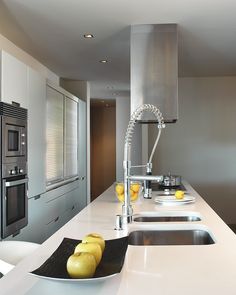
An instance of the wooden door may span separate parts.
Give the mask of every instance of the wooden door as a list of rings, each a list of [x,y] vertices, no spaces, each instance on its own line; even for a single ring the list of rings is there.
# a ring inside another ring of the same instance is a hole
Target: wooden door
[[[91,100],[91,111],[90,115],[91,119],[91,200],[93,200],[103,192],[111,185],[113,184],[116,178],[116,109],[115,100],[103,101],[95,100]]]

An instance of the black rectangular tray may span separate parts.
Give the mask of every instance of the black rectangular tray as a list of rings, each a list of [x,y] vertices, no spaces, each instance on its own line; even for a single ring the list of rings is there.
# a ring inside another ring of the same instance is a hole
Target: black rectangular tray
[[[69,256],[73,254],[75,247],[82,241],[68,238],[64,238],[60,245],[50,257],[38,268],[31,272],[32,274],[43,277],[55,279],[71,279],[67,272],[66,268],[66,264]],[[119,239],[107,240],[105,242],[105,249],[101,260],[92,279],[96,278],[100,278],[113,275],[120,272],[122,268],[124,261],[126,252],[128,245],[128,237],[124,237]]]

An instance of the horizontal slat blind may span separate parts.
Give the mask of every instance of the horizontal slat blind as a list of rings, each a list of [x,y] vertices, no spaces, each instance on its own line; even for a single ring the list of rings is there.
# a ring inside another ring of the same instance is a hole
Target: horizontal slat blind
[[[47,185],[63,180],[63,120],[63,102],[64,98],[63,95],[51,87],[47,86],[47,128],[46,132],[47,148],[46,159],[47,163],[46,168],[46,173]]]
[[[64,111],[65,117],[64,116],[65,131],[65,135],[64,146],[65,150],[64,155],[64,164],[65,162],[64,171],[64,175],[65,179],[68,178],[78,175],[78,154],[77,150],[78,140],[78,104],[74,101],[67,97],[65,97],[65,107]]]

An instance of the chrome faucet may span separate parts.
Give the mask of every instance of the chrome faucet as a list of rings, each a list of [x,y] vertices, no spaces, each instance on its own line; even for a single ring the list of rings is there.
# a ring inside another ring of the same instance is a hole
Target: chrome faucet
[[[152,169],[152,165],[151,161],[161,134],[161,129],[165,127],[164,120],[161,113],[159,109],[153,105],[149,104],[145,104],[138,107],[132,115],[128,125],[125,138],[123,167],[124,169],[124,203],[122,207],[122,215],[117,215],[116,225],[116,229],[122,229],[125,224],[132,222],[133,209],[130,200],[130,181],[144,181],[144,197],[150,198],[150,191],[151,193],[150,185],[147,183],[151,181],[161,182],[164,178],[161,176],[157,176],[151,175]],[[157,127],[158,127],[159,132],[149,159],[149,161],[146,165],[136,166],[131,166],[131,149],[132,135],[137,121],[142,115],[144,111],[148,111],[152,113],[156,116],[158,123]],[[146,171],[148,175],[131,175],[130,169],[134,167],[146,167]]]

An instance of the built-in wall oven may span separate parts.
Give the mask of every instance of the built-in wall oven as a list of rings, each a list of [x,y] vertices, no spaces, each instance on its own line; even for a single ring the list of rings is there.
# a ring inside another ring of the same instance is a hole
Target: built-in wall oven
[[[27,225],[28,221],[28,200],[27,195],[28,183],[28,179],[26,174],[19,171],[27,171],[24,163],[18,162],[20,163],[13,164],[3,165],[3,168],[7,174],[3,174],[2,181],[2,208],[1,212],[2,232],[2,239],[10,235],[15,234],[22,228]],[[14,176],[11,175],[14,170]]]
[[[1,211],[1,237],[4,238],[10,235],[14,235],[22,228],[28,224],[28,204],[27,191],[28,187],[27,166],[27,110],[18,106],[16,106],[0,102],[1,142]]]

